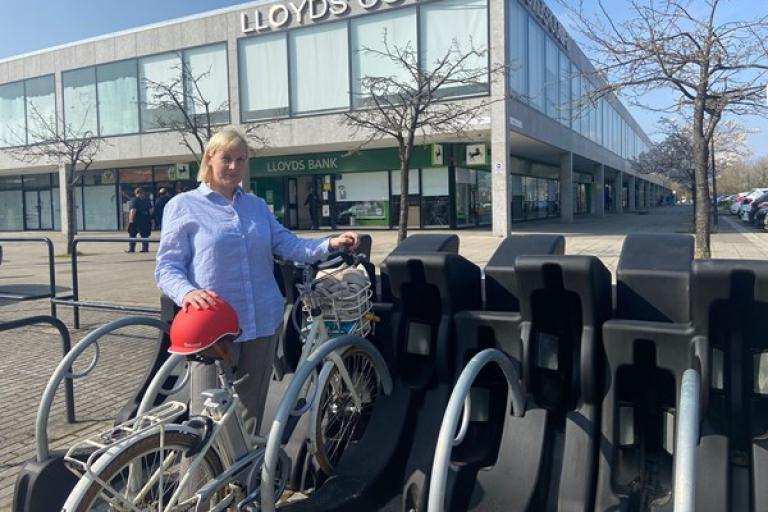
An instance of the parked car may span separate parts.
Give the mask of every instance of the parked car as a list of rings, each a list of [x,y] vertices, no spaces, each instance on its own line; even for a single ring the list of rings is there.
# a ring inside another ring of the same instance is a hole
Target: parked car
[[[747,204],[742,206],[740,211],[741,221],[748,223],[753,223],[755,214],[759,208],[759,205],[764,203],[768,201],[768,191],[763,193],[752,198],[752,200]]]
[[[768,192],[768,188],[755,188],[750,193],[743,197],[739,209],[738,216],[745,222],[749,222],[750,220],[748,213],[751,208],[751,203],[755,200],[760,198],[764,194]]]
[[[749,193],[747,192],[744,192],[737,194],[735,198],[732,202],[730,208],[730,213],[734,215],[737,215],[742,201],[744,197]]]
[[[768,201],[765,201],[758,204],[756,212],[754,214],[754,222],[755,226],[759,229],[763,229],[765,225],[765,219],[768,212]]]

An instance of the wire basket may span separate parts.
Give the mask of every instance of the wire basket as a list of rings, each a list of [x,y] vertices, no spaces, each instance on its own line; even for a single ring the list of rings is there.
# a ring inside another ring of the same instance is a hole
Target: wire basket
[[[365,337],[371,330],[372,326],[370,317],[372,292],[371,284],[366,272],[358,267],[348,267],[326,272],[316,278],[313,284],[311,301],[321,309],[328,334],[335,335],[354,334]],[[310,301],[305,299],[303,308],[309,322],[314,321],[311,314]]]

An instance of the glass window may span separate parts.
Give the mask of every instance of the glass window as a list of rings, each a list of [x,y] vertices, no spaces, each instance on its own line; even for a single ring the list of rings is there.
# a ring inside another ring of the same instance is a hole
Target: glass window
[[[116,209],[117,205],[116,200],[116,185],[99,185],[97,186],[83,186],[85,226],[85,230],[115,230],[118,228],[117,224]]]
[[[559,119],[559,103],[560,99],[559,92],[559,81],[558,77],[559,65],[559,49],[553,40],[549,37],[545,37],[545,42],[546,53],[545,58],[546,62],[545,69],[546,112],[546,115],[553,119]]]
[[[509,46],[510,86],[512,91],[522,96],[528,95],[528,80],[527,76],[528,62],[527,58],[528,54],[527,42],[528,38],[528,17],[524,8],[519,4],[518,0],[509,0],[508,5],[510,13],[509,33],[508,42]]]
[[[456,175],[455,203],[456,207],[456,226],[463,226],[474,225],[476,222],[476,194],[477,190],[476,183],[476,174],[475,170],[456,168]]]
[[[23,229],[23,196],[21,190],[0,190],[0,205],[3,205],[0,209],[0,230],[18,231]]]
[[[540,26],[531,18],[529,18],[528,29],[528,66],[529,92],[531,105],[544,112],[545,106],[545,92],[544,88],[545,84],[545,35]]]
[[[488,35],[487,4],[486,0],[443,0],[422,5],[420,13],[420,27],[421,31],[420,52],[422,66],[428,69],[433,69],[437,62],[449,57],[458,56],[455,52],[451,54],[451,49],[455,48],[460,56],[473,49],[482,52],[488,51]],[[481,85],[467,85],[445,88],[442,95],[454,95],[477,94],[488,91],[488,83]],[[475,71],[488,68],[487,53],[465,59],[465,68]]]
[[[422,170],[422,217],[424,226],[439,227],[446,227],[450,225],[449,210],[449,177],[447,168],[429,168]]]
[[[24,86],[23,82],[17,82],[0,86],[0,146],[17,146],[26,144],[26,133]]]
[[[27,175],[23,177],[23,187],[25,190],[40,189],[45,189],[50,188],[51,184],[51,174],[40,174],[36,175]]]
[[[25,82],[26,94],[27,122],[28,143],[30,144],[46,140],[51,140],[57,131],[56,120],[55,89],[54,77],[51,75],[28,80]]]
[[[214,124],[220,124],[229,122],[229,103],[226,43],[192,49],[183,51],[187,110],[191,115],[205,116],[207,103],[210,116],[210,122]],[[201,119],[204,125],[208,124],[208,119]]]
[[[293,113],[303,113],[327,110],[346,109],[349,105],[349,81],[347,27],[346,22],[321,25],[314,27],[291,31],[289,35],[290,41],[290,52],[292,107]]]
[[[141,111],[141,131],[147,131],[168,128],[179,121],[181,114],[171,103],[172,97],[183,98],[181,75],[181,58],[179,54],[174,52],[142,58],[139,62],[140,103]]]
[[[336,223],[341,226],[352,225],[368,225],[389,226],[389,213],[387,171],[378,171],[376,172],[354,173],[346,173],[338,176],[335,182],[335,194],[337,217]]]
[[[96,79],[95,68],[91,67],[78,70],[64,72],[62,76],[64,101],[64,136],[76,138],[87,136],[94,136],[98,133],[97,124],[97,112]]]
[[[139,132],[137,73],[136,60],[131,60],[103,65],[96,67],[99,117],[99,134],[103,136],[135,133]]]
[[[571,67],[570,62],[566,54],[562,51],[558,51],[559,57],[559,116],[561,123],[568,127],[571,125],[571,93],[570,89],[571,85],[570,72]]]
[[[408,176],[408,227],[419,227],[421,223],[419,171],[418,169],[410,169]],[[395,226],[399,224],[400,202],[401,189],[400,185],[401,171],[391,171],[391,195],[390,204],[392,223]]]
[[[581,124],[583,116],[583,110],[581,90],[582,90],[580,70],[574,65],[572,68],[571,93],[572,101],[571,100],[572,111],[572,129],[581,134]]]
[[[266,118],[287,116],[289,112],[289,95],[287,41],[285,33],[279,33],[240,40],[239,58],[241,83],[240,88],[241,116],[244,121]]]
[[[391,77],[403,83],[408,83],[412,81],[407,68],[385,56],[374,53],[378,51],[385,53],[385,40],[391,51],[409,49],[416,56],[417,46],[417,20],[415,8],[407,8],[370,16],[355,18],[351,23],[351,48],[353,105],[357,107],[365,103],[362,81],[363,77]],[[365,51],[366,48],[375,52]]]
[[[490,171],[479,170],[477,171],[478,183],[477,205],[478,215],[478,221],[479,225],[490,225],[492,221],[492,208],[491,175]]]

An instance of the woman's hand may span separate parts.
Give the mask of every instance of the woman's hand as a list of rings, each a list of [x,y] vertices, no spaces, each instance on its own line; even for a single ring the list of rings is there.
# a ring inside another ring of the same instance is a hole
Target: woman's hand
[[[196,289],[189,292],[183,297],[182,304],[182,309],[186,310],[190,305],[194,306],[196,310],[208,309],[214,305],[218,296],[214,291],[206,289]]]
[[[352,231],[347,231],[329,240],[329,248],[333,251],[354,251],[359,245],[359,237],[357,233]]]

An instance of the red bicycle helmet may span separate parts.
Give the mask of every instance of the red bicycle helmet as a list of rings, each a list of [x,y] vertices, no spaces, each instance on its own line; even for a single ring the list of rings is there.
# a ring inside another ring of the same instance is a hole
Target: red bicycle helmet
[[[230,304],[219,297],[213,306],[207,309],[197,309],[191,306],[179,311],[173,320],[170,331],[171,344],[169,350],[172,354],[192,355],[206,350],[224,338],[230,336],[235,339],[240,333],[237,314]]]

